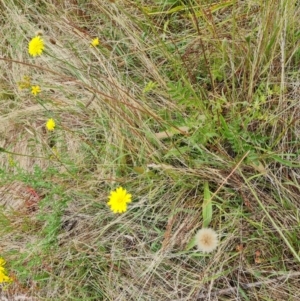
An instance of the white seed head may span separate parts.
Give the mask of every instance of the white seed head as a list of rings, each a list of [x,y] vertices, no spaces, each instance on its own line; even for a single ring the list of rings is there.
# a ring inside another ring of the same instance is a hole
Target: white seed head
[[[203,228],[198,231],[195,238],[196,239],[196,243],[199,250],[206,253],[209,253],[213,251],[217,248],[218,244],[218,236],[216,232],[213,229],[209,228]]]

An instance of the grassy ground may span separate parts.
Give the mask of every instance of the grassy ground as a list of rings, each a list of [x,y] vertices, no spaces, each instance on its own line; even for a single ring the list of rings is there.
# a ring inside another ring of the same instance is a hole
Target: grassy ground
[[[299,118],[300,8],[297,0],[155,1],[1,0],[1,17],[0,138],[1,185],[0,254],[7,261],[6,269],[14,281],[2,291],[2,296],[24,295],[39,300],[238,300],[300,300],[300,207]],[[220,241],[217,250],[209,254],[200,253],[191,243],[196,231],[206,225],[217,231]],[[107,205],[109,193],[119,186],[125,187],[134,199],[124,214],[113,214]],[[39,33],[45,42],[45,50],[41,56],[32,58],[28,53],[28,42]],[[42,92],[35,96],[25,86],[30,78],[30,85],[39,85]],[[45,124],[50,117],[57,123],[54,131],[46,131]],[[91,40],[99,36],[100,46],[90,47]]]

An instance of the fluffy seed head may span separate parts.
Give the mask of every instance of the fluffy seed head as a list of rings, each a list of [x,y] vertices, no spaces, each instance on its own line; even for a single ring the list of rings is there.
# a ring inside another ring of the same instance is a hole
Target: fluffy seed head
[[[195,238],[196,239],[196,243],[199,250],[206,253],[209,253],[213,251],[217,248],[218,244],[218,236],[216,232],[213,229],[209,228],[203,228],[198,231]]]

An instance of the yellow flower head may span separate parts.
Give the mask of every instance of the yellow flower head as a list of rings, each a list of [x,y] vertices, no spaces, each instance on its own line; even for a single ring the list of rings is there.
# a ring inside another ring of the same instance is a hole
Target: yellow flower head
[[[4,267],[5,263],[6,263],[4,259],[0,257],[0,283],[8,282],[12,282],[13,280],[11,278],[6,275],[6,271]]]
[[[29,41],[28,50],[29,54],[34,57],[37,56],[41,55],[44,49],[44,43],[43,39],[39,36],[34,36],[36,37],[32,38],[30,42]]]
[[[31,89],[31,93],[36,96],[37,94],[41,92],[41,90],[39,86],[32,86]]]
[[[131,201],[131,194],[128,194],[126,190],[121,187],[120,187],[115,190],[116,191],[111,191],[109,198],[108,204],[113,212],[114,213],[119,213],[126,212],[127,210],[127,203],[130,203]]]
[[[4,272],[0,271],[0,283],[4,283],[5,282],[7,283],[12,282],[12,279],[6,275],[5,274]]]
[[[91,42],[90,48],[91,47],[95,47],[99,45],[100,44],[99,39],[100,38],[94,38]]]
[[[52,131],[54,130],[55,126],[56,125],[54,120],[52,118],[48,119],[48,121],[46,122],[46,126],[47,130]]]

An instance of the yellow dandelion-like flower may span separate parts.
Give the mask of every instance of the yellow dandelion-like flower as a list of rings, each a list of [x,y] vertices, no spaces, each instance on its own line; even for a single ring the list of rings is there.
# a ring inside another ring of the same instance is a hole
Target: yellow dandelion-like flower
[[[113,212],[114,213],[119,213],[126,212],[127,210],[127,203],[130,203],[131,201],[131,194],[127,193],[126,189],[121,188],[123,187],[118,187],[115,191],[111,191],[109,198],[108,204]]]
[[[217,248],[218,244],[218,236],[216,232],[213,229],[209,228],[203,228],[198,231],[195,238],[196,239],[196,243],[199,250],[206,253],[209,253],[213,251]]]
[[[2,258],[0,258],[0,283],[8,282],[12,282],[13,280],[9,277],[6,275],[6,271],[4,267],[5,263],[6,263],[4,259]]]
[[[34,36],[36,37],[32,38],[30,42],[29,41],[28,50],[29,54],[34,57],[37,56],[41,55],[44,49],[44,43],[43,39],[39,36]]]
[[[52,131],[53,131],[56,125],[54,120],[51,118],[47,120],[49,121],[46,122],[46,126],[47,130]]]
[[[5,275],[5,273],[0,270],[0,283],[7,283],[12,282],[12,280],[9,276]]]
[[[31,93],[35,96],[39,93],[41,92],[40,86],[32,86],[31,89]]]
[[[91,42],[91,43],[90,47],[95,47],[99,45],[100,43],[99,38],[94,38]]]

